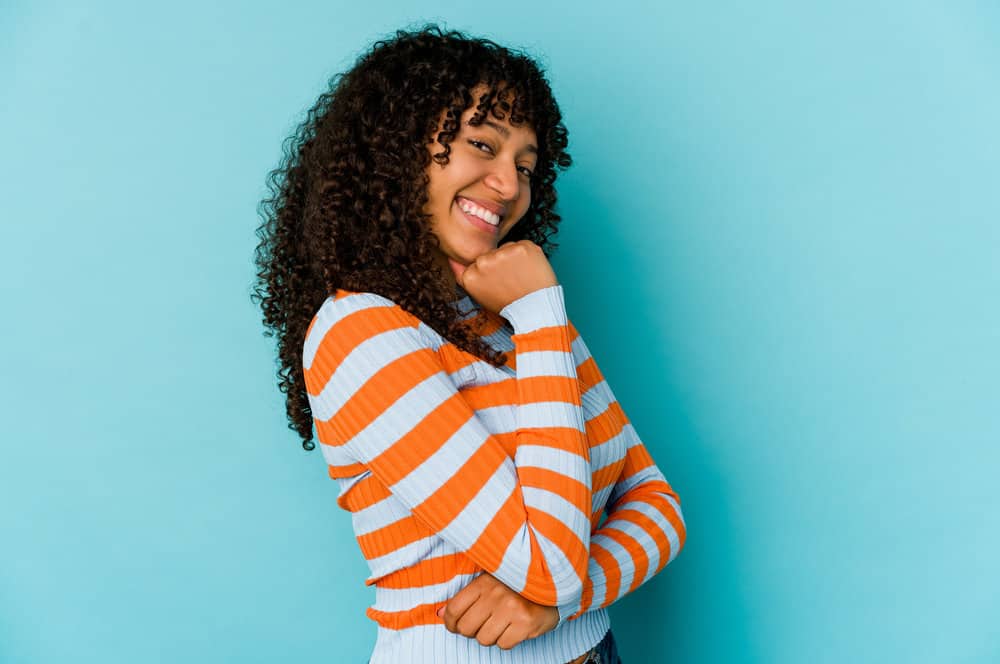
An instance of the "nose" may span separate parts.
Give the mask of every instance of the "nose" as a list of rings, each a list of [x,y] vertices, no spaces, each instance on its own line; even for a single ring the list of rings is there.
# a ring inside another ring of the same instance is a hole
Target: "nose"
[[[510,201],[514,200],[518,197],[519,185],[518,175],[516,166],[513,162],[507,163],[503,160],[498,159],[493,161],[492,167],[484,179],[484,183],[499,194],[506,201]]]

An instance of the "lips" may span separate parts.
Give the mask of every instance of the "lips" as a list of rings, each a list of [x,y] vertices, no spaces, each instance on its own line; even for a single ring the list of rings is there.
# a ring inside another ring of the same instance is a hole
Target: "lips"
[[[482,231],[494,236],[498,234],[499,226],[494,226],[474,215],[467,213],[458,205],[456,200],[455,208],[456,207],[459,213],[469,224]]]

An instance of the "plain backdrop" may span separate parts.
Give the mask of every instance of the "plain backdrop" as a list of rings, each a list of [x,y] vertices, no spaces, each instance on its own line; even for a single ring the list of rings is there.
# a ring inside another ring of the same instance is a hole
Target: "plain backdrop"
[[[528,50],[544,64],[563,109],[575,165],[559,180],[563,225],[553,260],[573,318],[635,427],[682,500],[690,537],[678,560],[610,611],[625,663],[984,663],[1000,661],[1000,500],[995,489],[1000,463],[1000,9],[995,2],[523,2],[493,4],[449,2],[57,2],[6,0],[0,7],[0,335],[0,660],[4,663],[365,662],[374,639],[366,568],[319,452],[304,453],[285,422],[272,345],[249,298],[258,201],[286,137],[334,74],[347,68],[375,38],[430,20]]]

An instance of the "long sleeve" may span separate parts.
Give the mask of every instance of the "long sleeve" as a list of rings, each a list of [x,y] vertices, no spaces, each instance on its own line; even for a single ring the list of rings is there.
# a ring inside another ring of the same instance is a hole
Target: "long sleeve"
[[[436,351],[431,329],[387,298],[371,293],[353,293],[330,303],[322,324],[312,324],[304,346],[305,379],[319,440],[324,445],[343,446],[348,456],[364,466],[412,512],[412,516],[497,578],[536,603],[554,605],[579,602],[589,554],[591,478],[581,397],[561,285],[530,292],[499,312],[512,323],[518,361],[516,384],[510,398],[516,399],[517,451],[513,460],[458,391]],[[379,539],[383,547],[400,546],[408,535],[405,523],[396,522],[365,536]]]
[[[583,613],[608,606],[645,583],[677,556],[686,539],[686,529],[679,498],[656,465],[625,414],[579,334],[570,322],[580,381],[589,387],[584,397],[598,414],[593,420],[600,420],[600,430],[612,434],[608,442],[625,443],[624,463],[610,488],[604,523],[591,534],[587,577],[580,600],[559,606],[560,622],[577,617]],[[594,493],[605,489],[602,468],[594,470]]]

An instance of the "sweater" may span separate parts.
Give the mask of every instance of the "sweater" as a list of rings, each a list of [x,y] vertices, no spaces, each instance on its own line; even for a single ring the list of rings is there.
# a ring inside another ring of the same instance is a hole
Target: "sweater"
[[[458,312],[492,348],[506,352],[508,365],[497,368],[449,342],[425,323],[380,294],[339,290],[324,302],[309,325],[303,347],[304,376],[318,440],[330,477],[339,483],[338,505],[351,513],[354,534],[371,573],[364,583],[375,586],[375,603],[365,612],[378,626],[371,664],[466,662],[499,664],[568,662],[597,645],[610,627],[606,607],[644,583],[676,557],[687,536],[680,501],[631,425],[566,311],[561,284],[527,293],[494,315],[456,286]],[[436,612],[467,583],[486,571],[531,601],[559,608],[559,623],[553,630],[505,650],[448,631]]]

